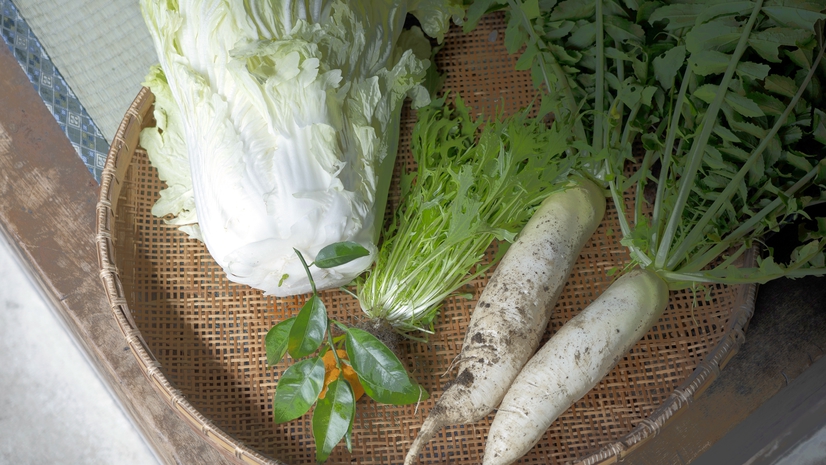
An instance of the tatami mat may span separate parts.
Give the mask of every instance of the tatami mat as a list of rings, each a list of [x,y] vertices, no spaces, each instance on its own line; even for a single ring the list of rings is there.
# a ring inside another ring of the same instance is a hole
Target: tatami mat
[[[152,43],[141,16],[137,0],[13,0],[18,10],[51,58],[100,130],[104,138],[110,143],[127,109],[138,92],[149,66],[157,61]]]

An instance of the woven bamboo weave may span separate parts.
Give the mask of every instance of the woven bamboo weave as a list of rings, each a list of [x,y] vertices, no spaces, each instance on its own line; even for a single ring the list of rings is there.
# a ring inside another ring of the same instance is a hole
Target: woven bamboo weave
[[[98,247],[102,280],[125,339],[151,380],[181,415],[218,447],[242,463],[315,463],[309,415],[281,426],[272,423],[272,400],[277,378],[288,364],[267,368],[264,337],[274,324],[297,313],[307,296],[284,298],[266,297],[251,288],[229,282],[202,245],[149,213],[162,185],[137,142],[140,129],[152,125],[152,94],[144,88],[127,112],[111,150],[103,176],[98,211]],[[651,437],[677,412],[689,406],[742,344],[745,329],[754,307],[756,286],[716,286],[699,293],[672,292],[669,307],[658,323],[591,392],[564,413],[520,463],[558,464],[569,463],[597,464],[614,462]],[[366,397],[357,404],[352,454],[341,445],[335,449],[328,463],[400,464],[421,424],[441,392],[443,384],[455,375],[446,371],[459,351],[475,300],[457,297],[446,300],[437,321],[436,332],[427,343],[405,342],[402,356],[412,375],[431,393],[431,399],[418,405],[399,407],[379,405]],[[482,115],[508,114],[531,103],[536,95],[528,74],[513,72],[515,60],[503,48],[504,18],[495,14],[485,18],[475,32],[466,35],[457,30],[451,31],[435,63],[446,76],[445,87],[460,94],[467,104]],[[556,306],[546,338],[600,294],[611,283],[607,271],[630,259],[614,231],[620,231],[611,202],[602,225],[584,248]],[[444,428],[425,448],[420,463],[480,463],[492,416],[476,424]],[[361,315],[356,299],[340,291],[323,291],[322,296],[333,318],[352,323]],[[412,161],[408,147],[415,114],[404,109],[397,169]],[[475,280],[466,290],[477,298],[490,275]],[[390,210],[396,206],[397,194],[391,195]]]

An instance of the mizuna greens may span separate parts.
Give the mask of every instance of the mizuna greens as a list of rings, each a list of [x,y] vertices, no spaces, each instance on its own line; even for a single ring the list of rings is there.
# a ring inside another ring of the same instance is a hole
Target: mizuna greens
[[[484,262],[485,251],[494,240],[511,242],[543,199],[560,189],[569,169],[567,161],[561,156],[567,147],[567,130],[559,124],[548,126],[539,119],[528,116],[528,110],[507,118],[498,118],[485,122],[471,117],[469,110],[457,95],[451,107],[441,99],[419,110],[417,122],[413,130],[411,148],[417,166],[415,171],[402,175],[400,202],[391,224],[384,233],[384,239],[375,266],[359,286],[357,293],[361,306],[369,319],[387,323],[398,332],[412,336],[415,331],[432,332],[432,322],[443,300],[458,289],[486,271],[495,261]]]
[[[826,200],[826,164],[821,85],[824,74],[823,6],[799,1],[731,2],[690,1],[671,4],[626,2],[622,6],[607,0],[592,2],[562,2],[534,17],[549,19],[559,10],[573,22],[609,10],[625,12],[625,18],[636,20],[644,34],[639,50],[651,65],[646,85],[656,85],[648,130],[641,135],[645,150],[638,173],[628,178],[611,163],[608,178],[615,205],[619,208],[624,245],[630,250],[633,261],[607,291],[562,328],[522,369],[498,409],[487,440],[484,464],[510,464],[528,451],[557,417],[595,385],[657,320],[668,303],[668,291],[711,283],[761,283],[775,278],[825,274],[826,219],[817,218],[818,229],[803,234],[788,263],[777,263],[769,252],[755,267],[736,267],[735,260],[767,234],[796,217],[807,215],[805,208]],[[653,216],[642,214],[645,186],[654,184]],[[625,209],[622,195],[630,190],[636,191],[636,204],[630,212]],[[610,21],[596,21],[596,36],[609,31]],[[613,105],[603,115],[610,131]]]
[[[310,285],[293,248],[312,259],[324,245],[342,241],[355,241],[371,252],[367,256],[332,269],[313,269],[316,282],[322,289],[346,284],[372,263],[398,141],[399,116],[404,98],[411,97],[415,107],[429,102],[429,91],[421,85],[429,66],[430,44],[420,28],[402,29],[408,13],[415,14],[427,34],[440,40],[453,16],[460,20],[464,8],[451,0],[368,0],[355,3],[338,0],[247,0],[141,0],[141,9],[161,63],[146,80],[156,97],[157,128],[147,129],[141,140],[162,179],[169,184],[153,212],[174,217],[173,223],[187,225],[186,232],[203,240],[214,259],[225,270],[229,279],[281,296],[309,292]]]

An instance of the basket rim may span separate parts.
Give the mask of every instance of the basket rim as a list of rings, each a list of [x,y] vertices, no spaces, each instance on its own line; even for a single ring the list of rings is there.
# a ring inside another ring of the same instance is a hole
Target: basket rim
[[[101,176],[99,199],[97,205],[96,241],[100,274],[113,315],[142,371],[171,408],[181,417],[201,436],[235,462],[241,464],[287,465],[280,461],[267,457],[233,437],[215,425],[198,411],[179,390],[172,385],[161,369],[161,365],[144,340],[132,316],[116,266],[112,229],[120,183],[119,175],[123,176],[134,152],[138,145],[139,135],[144,121],[152,118],[150,114],[154,103],[154,96],[147,87],[142,87],[125,114],[111,145]]]
[[[103,283],[113,316],[141,370],[173,410],[181,417],[201,436],[235,462],[244,464],[287,465],[279,460],[266,456],[227,433],[199,412],[167,378],[161,369],[161,365],[144,340],[132,316],[117,269],[113,238],[114,216],[122,178],[138,145],[140,131],[144,122],[150,120],[155,97],[148,87],[142,87],[126,112],[110,147],[101,176],[99,196],[96,208],[96,241],[100,277]],[[740,284],[731,311],[724,337],[657,409],[625,435],[574,463],[578,465],[605,465],[622,459],[653,437],[679,413],[688,408],[720,374],[727,363],[738,351],[745,340],[745,332],[755,308],[758,284]],[[747,267],[756,263],[757,248],[750,248],[742,258]]]

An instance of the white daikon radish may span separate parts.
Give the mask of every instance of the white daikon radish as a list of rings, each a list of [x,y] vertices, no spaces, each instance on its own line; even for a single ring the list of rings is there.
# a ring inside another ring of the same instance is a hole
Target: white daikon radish
[[[567,323],[530,359],[516,378],[499,406],[487,439],[483,465],[510,464],[528,452],[540,439],[554,420],[596,385],[649,329],[658,319],[668,304],[668,284],[654,273],[643,269],[635,269],[619,278],[603,293],[585,309]]]
[[[480,297],[471,319],[457,364],[457,377],[445,390],[425,421],[405,460],[406,464],[414,463],[424,445],[443,426],[476,422],[485,417],[499,404],[516,375],[537,348],[548,323],[553,308],[583,245],[595,231],[605,212],[605,198],[601,190],[591,181],[579,179],[567,188],[548,197],[541,205],[502,259]]]

